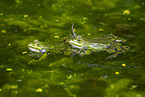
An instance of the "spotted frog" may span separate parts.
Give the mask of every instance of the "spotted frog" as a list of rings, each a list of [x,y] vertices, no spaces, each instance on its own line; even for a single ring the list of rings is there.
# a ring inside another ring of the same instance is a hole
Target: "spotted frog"
[[[55,54],[53,53],[57,54],[55,53],[59,54],[62,53],[63,49],[63,45],[59,44],[60,45],[51,45],[48,43],[44,42],[40,42],[37,40],[33,40],[35,41],[29,44],[28,45],[29,50],[32,51],[31,54],[28,54],[31,56],[35,54],[39,55],[40,58],[38,60],[34,60],[34,59],[27,64],[29,64],[35,62],[41,61],[46,59],[49,54]]]
[[[110,56],[106,58],[106,59],[110,58],[115,57],[119,54],[122,53],[126,53],[126,51],[130,48],[129,46],[125,46],[120,43],[127,41],[119,37],[112,34],[107,35],[103,37],[97,37],[93,39],[89,39],[82,37],[80,36],[82,35],[78,35],[78,37],[74,31],[73,26],[72,24],[71,38],[65,41],[66,42],[71,45],[71,47],[74,49],[71,49],[71,53],[78,54],[82,56],[84,55],[88,55],[94,52],[107,51],[108,53],[112,53],[114,54]]]

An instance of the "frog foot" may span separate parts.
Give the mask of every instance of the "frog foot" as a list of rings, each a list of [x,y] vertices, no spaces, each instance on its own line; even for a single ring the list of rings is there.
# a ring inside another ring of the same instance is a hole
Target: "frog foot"
[[[112,59],[112,58],[117,56],[114,55],[112,55],[108,57],[104,60],[111,59]]]
[[[118,52],[106,58],[105,60],[109,59],[113,59],[112,58],[117,56],[119,54],[124,52]]]

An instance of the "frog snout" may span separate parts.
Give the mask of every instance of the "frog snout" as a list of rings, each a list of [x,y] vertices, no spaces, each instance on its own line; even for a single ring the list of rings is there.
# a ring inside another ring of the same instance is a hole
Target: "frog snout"
[[[30,46],[33,44],[31,43],[29,44],[27,45]]]

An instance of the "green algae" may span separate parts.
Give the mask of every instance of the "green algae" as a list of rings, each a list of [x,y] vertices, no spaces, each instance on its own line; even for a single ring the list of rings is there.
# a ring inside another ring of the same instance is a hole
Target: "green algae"
[[[144,24],[144,9],[145,9],[143,1],[127,0],[129,1],[121,0],[111,0],[113,1],[105,0],[72,0],[34,0],[0,0],[1,9],[0,14],[0,55],[1,53],[0,60],[1,60],[0,67],[0,97],[27,97],[25,96],[34,97],[143,97],[145,96],[144,89],[145,91],[144,84],[145,77],[144,72],[144,43],[143,43],[145,35],[144,32],[145,31]],[[38,58],[34,56],[29,56],[30,52],[26,45],[36,39],[53,44],[61,44],[60,40],[64,37],[69,37],[70,32],[72,23],[74,24],[77,35],[81,35],[88,38],[94,38],[97,36],[103,36],[112,33],[127,40],[126,44],[132,48],[125,54],[121,54],[114,58],[107,60],[104,59],[110,54],[103,52],[94,53],[90,55],[82,57],[77,56],[71,57],[60,54],[52,55],[48,56],[46,60],[39,62],[28,64],[29,60],[36,59]],[[126,64],[126,66],[122,66],[122,64]]]

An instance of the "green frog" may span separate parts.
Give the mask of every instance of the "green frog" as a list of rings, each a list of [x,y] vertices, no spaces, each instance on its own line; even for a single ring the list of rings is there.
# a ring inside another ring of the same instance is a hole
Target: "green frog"
[[[59,44],[60,45],[50,45],[49,43],[43,42],[39,42],[38,40],[34,40],[34,42],[29,44],[28,45],[29,50],[32,51],[30,55],[30,56],[34,54],[35,52],[38,56],[39,55],[40,58],[38,60],[34,60],[34,59],[27,64],[29,64],[34,62],[38,62],[46,59],[48,55],[56,53],[54,54],[58,53],[56,54],[61,54],[63,50],[63,45]]]
[[[107,51],[108,53],[112,53],[114,54],[106,58],[108,59],[109,58],[115,57],[120,53],[126,52],[129,48],[129,46],[124,46],[120,43],[127,41],[119,37],[112,34],[107,35],[103,37],[98,37],[93,39],[89,39],[85,38],[80,35],[77,36],[73,28],[73,24],[72,26],[71,31],[71,38],[64,38],[61,40],[63,43],[64,44],[54,45],[50,45],[49,43],[39,42],[37,41],[39,40],[34,40],[34,43],[32,43],[28,44],[28,48],[32,51],[34,52],[41,53],[42,56],[37,60],[33,60],[28,63],[36,62],[44,60],[47,56],[48,55],[54,53],[62,53],[66,55],[70,55],[73,56],[77,54],[81,56],[88,55],[94,52]]]
[[[120,43],[126,42],[127,41],[119,37],[112,34],[107,35],[103,37],[97,37],[93,39],[89,39],[82,37],[80,36],[82,35],[78,35],[78,37],[74,31],[73,26],[72,24],[71,38],[64,41],[69,44],[70,44],[73,49],[71,49],[71,53],[78,54],[82,56],[84,55],[88,55],[94,52],[107,51],[108,53],[112,53],[114,54],[110,56],[106,58],[106,59],[110,58],[115,57],[119,54],[121,53],[125,53],[130,47],[128,46],[124,46]]]

